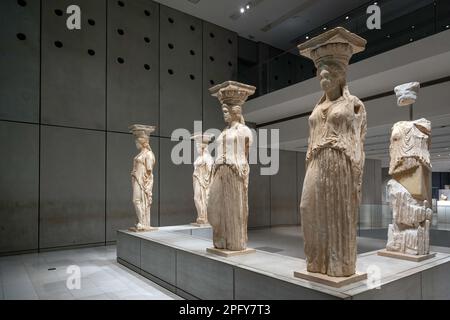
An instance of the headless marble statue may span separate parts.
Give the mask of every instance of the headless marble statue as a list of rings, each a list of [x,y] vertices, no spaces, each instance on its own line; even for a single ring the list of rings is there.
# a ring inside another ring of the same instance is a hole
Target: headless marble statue
[[[388,238],[386,250],[396,252],[413,255],[425,255],[429,253],[429,235],[432,215],[432,211],[429,207],[430,203],[430,177],[431,167],[429,149],[430,145],[431,123],[425,119],[421,119],[414,121],[399,121],[392,128],[390,151],[391,159],[389,173],[393,178],[388,183],[388,195],[393,212],[393,223],[388,226]]]

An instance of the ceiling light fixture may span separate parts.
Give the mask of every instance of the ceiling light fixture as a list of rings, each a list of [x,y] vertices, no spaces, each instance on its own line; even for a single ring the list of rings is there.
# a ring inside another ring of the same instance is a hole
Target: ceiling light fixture
[[[249,10],[252,10],[265,1],[266,0],[248,0],[244,3],[242,3],[242,5],[237,7],[235,11],[229,16],[230,19],[234,21],[244,18],[245,18],[248,13]]]
[[[309,38],[309,36],[306,36],[306,40],[310,39]]]
[[[450,27],[450,25],[446,25],[445,29],[446,28],[449,29]]]
[[[345,19],[348,20],[349,20],[350,17],[348,16],[347,15]]]

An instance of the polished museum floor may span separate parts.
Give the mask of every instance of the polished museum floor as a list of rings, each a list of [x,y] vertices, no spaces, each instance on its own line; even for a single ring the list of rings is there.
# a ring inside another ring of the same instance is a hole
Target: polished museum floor
[[[21,255],[0,258],[0,299],[41,299],[45,300],[62,299],[127,300],[181,299],[179,297],[139,275],[130,271],[116,262],[116,246],[110,246],[106,247],[99,247]],[[78,265],[81,269],[81,288],[77,290],[69,290],[65,284],[69,275],[65,272],[70,265]],[[53,268],[57,270],[48,270]]]
[[[0,257],[0,299],[99,299],[103,300],[118,299],[129,299],[133,300],[142,299],[150,300],[159,299],[180,299],[178,296],[124,267],[116,262],[116,247],[112,246],[100,247],[48,252],[4,257]],[[304,258],[303,243],[300,233],[300,227],[292,226],[251,230],[249,232],[249,246],[256,249],[299,258]],[[385,240],[359,237],[358,242],[358,253],[374,251],[385,247]],[[68,276],[66,268],[72,265],[81,267],[81,288],[77,290],[69,290],[66,285]],[[450,248],[435,247],[431,249],[441,252],[450,252]]]

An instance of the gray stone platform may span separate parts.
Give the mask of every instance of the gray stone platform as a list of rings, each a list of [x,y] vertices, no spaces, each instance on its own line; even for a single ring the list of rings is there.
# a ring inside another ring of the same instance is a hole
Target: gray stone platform
[[[209,253],[205,250],[213,245],[209,239],[211,229],[188,226],[163,227],[157,232],[134,233],[127,231],[118,231],[117,250],[117,258],[118,262],[177,294],[188,299],[367,299],[450,299],[450,255],[438,252],[434,258],[420,262],[406,261],[379,256],[376,251],[358,255],[357,269],[368,273],[369,279],[338,288],[334,288],[294,277],[294,271],[306,269],[305,260],[257,250],[254,254],[225,258]],[[378,279],[370,275],[381,275]]]

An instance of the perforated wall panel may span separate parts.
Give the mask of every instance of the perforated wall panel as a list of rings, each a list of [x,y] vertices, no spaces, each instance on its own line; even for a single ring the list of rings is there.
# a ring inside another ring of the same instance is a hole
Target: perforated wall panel
[[[0,119],[12,120],[30,122],[39,122],[39,92],[40,26],[40,1],[33,1],[1,0],[0,5],[0,50],[1,54],[0,65],[0,72],[1,76],[0,85]]]
[[[124,132],[128,132],[128,125],[135,123],[142,123],[156,125],[159,130],[159,7],[156,3],[146,0],[123,0],[123,7],[116,0],[108,0],[108,42],[107,119],[108,130]],[[154,134],[158,133],[157,129]]]
[[[285,54],[274,58],[268,63],[268,70],[269,90],[274,91],[278,90],[292,84],[292,81],[290,69],[292,66],[292,62],[289,56]],[[275,49],[271,48],[272,52]]]
[[[160,134],[165,137],[170,137],[173,130],[180,128],[185,128],[192,131],[194,120],[202,120],[202,39],[201,20],[164,6],[160,6]]]
[[[91,1],[87,0],[77,0],[76,4],[81,7],[81,30],[69,30],[66,25],[69,15],[65,13],[68,6],[75,3],[71,0],[44,0],[42,4],[42,92],[42,100],[41,121],[46,124],[51,124],[85,128],[105,129],[106,44],[105,26],[106,22],[106,0]]]
[[[222,129],[225,125],[218,100],[209,96],[208,90],[212,85],[228,80],[237,80],[238,39],[235,33],[149,0],[1,0],[0,5],[0,50],[2,54],[0,70],[3,76],[0,85],[0,143],[9,151],[2,159],[0,189],[0,231],[0,253],[104,243],[116,240],[116,230],[127,228],[135,223],[135,214],[132,202],[130,173],[133,158],[137,152],[132,136],[128,131],[129,124],[140,123],[158,126],[151,142],[157,161],[154,176],[152,225],[177,225],[193,222],[196,218],[192,182],[193,164],[175,165],[171,159],[172,148],[176,143],[169,140],[174,129],[185,128],[192,131],[194,120],[203,120],[205,129],[212,127]],[[258,226],[270,221],[269,177],[259,177],[257,165],[252,167],[250,203],[251,219]],[[66,12],[69,5],[78,5],[81,10],[81,30],[69,30],[66,23],[71,14]],[[251,60],[255,60],[257,52],[251,52]]]
[[[203,22],[203,123],[204,129],[214,128],[221,129],[225,126],[220,105],[216,98],[211,97],[208,89],[213,86],[228,80],[237,80],[237,43],[238,41],[236,33],[227,30],[213,24],[207,22]]]

